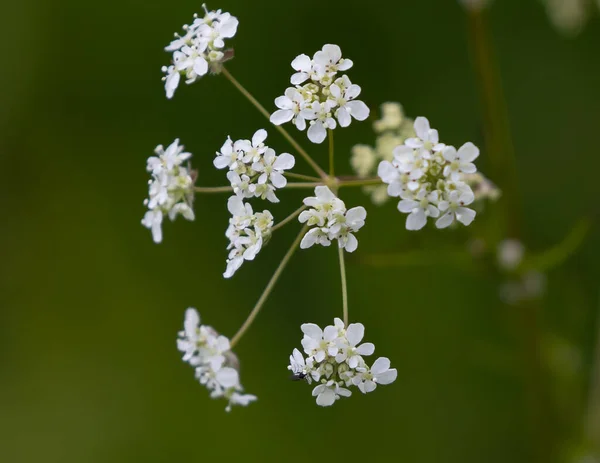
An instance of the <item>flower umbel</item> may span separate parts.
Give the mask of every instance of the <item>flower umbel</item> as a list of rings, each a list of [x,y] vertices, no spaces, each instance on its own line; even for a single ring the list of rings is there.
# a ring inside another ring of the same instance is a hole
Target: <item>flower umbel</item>
[[[204,5],[205,14],[202,18],[195,14],[192,24],[183,26],[184,32],[183,36],[175,34],[175,38],[164,50],[172,53],[172,64],[168,66],[163,66],[162,71],[166,74],[164,78],[167,98],[172,98],[180,82],[182,75],[186,80],[187,85],[193,83],[210,71],[214,73],[220,72],[222,63],[233,56],[232,51],[224,49],[226,39],[232,38],[236,33],[238,25],[238,19],[227,12],[215,11],[208,11]]]
[[[334,324],[323,329],[312,323],[302,325],[301,329],[304,334],[302,345],[307,358],[303,357],[299,350],[295,348],[290,358],[290,364],[287,368],[298,377],[304,379],[310,384],[314,382],[320,383],[312,390],[312,395],[316,397],[316,404],[322,406],[332,406],[339,398],[351,396],[351,387],[356,387],[365,394],[374,391],[378,384],[384,385],[392,383],[397,378],[397,369],[390,369],[390,360],[384,357],[378,358],[370,368],[364,358],[373,354],[376,347],[371,343],[361,343],[364,336],[364,326],[359,323],[350,324],[346,327],[340,318],[334,318]]]
[[[209,390],[211,398],[223,398],[229,401],[225,411],[230,411],[233,405],[240,405],[245,406],[258,399],[253,395],[243,393],[243,388],[239,379],[239,363],[237,358],[230,348],[229,339],[219,333],[210,326],[200,324],[200,317],[195,308],[188,308],[185,313],[184,328],[178,335],[177,346],[179,351],[183,352],[183,360],[195,368],[196,376],[199,382]]]
[[[369,117],[369,109],[364,102],[355,99],[362,93],[360,86],[353,84],[345,74],[338,77],[338,72],[350,69],[354,63],[350,60],[342,58],[341,48],[337,45],[327,44],[311,58],[304,54],[297,56],[292,62],[292,67],[297,71],[291,78],[291,83],[296,87],[289,87],[283,96],[276,98],[275,103],[279,109],[271,115],[271,122],[277,126],[290,121],[300,130],[304,130],[309,120],[308,139],[314,143],[322,143],[327,135],[327,130],[334,130],[338,124],[343,127],[350,126],[352,119],[363,121]]]
[[[149,182],[149,198],[143,202],[148,208],[141,224],[152,231],[153,240],[159,244],[162,240],[162,225],[163,217],[168,216],[172,222],[179,214],[188,220],[194,220],[193,203],[193,179],[190,170],[181,165],[191,157],[191,153],[183,152],[184,147],[179,145],[179,140],[177,139],[165,150],[161,144],[155,148],[156,156],[151,156],[147,162],[147,171],[151,173],[152,178]]]

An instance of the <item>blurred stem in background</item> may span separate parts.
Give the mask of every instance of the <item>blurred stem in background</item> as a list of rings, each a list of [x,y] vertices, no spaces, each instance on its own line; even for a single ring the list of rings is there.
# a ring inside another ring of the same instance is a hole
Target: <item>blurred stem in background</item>
[[[502,212],[494,229],[504,232],[500,238],[521,239],[521,208],[514,148],[511,133],[507,107],[503,92],[499,69],[492,45],[484,8],[468,10],[468,27],[470,47],[478,83],[484,123],[483,128],[490,175],[501,189],[503,196],[499,202]],[[523,351],[525,381],[527,385],[527,395],[533,438],[532,444],[536,462],[548,463],[554,460],[555,453],[553,448],[554,438],[550,419],[549,395],[547,390],[542,360],[541,349],[542,334],[539,321],[540,309],[537,302],[531,302],[516,306],[516,319],[521,338],[521,347]]]
[[[597,327],[596,332],[596,344],[593,362],[593,370],[591,375],[591,379],[589,387],[587,409],[587,414],[585,428],[586,437],[596,456],[600,458],[600,293],[597,306],[596,323]]]

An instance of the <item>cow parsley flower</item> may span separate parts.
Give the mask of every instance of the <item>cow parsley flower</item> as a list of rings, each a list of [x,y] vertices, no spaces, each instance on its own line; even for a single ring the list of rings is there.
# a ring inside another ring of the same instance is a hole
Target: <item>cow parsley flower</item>
[[[416,136],[407,139],[393,150],[393,159],[381,161],[378,167],[378,175],[387,186],[388,196],[402,198],[397,207],[401,212],[409,214],[406,224],[407,230],[419,230],[426,225],[428,217],[437,218],[436,223],[437,228],[446,228],[456,221],[468,226],[474,219],[477,212],[467,206],[474,202],[475,196],[469,182],[474,183],[472,176],[476,174],[476,167],[473,161],[479,156],[479,149],[471,143],[465,143],[459,150],[439,142],[439,136],[437,130],[431,128],[428,120],[422,116],[415,120],[414,127]]]
[[[342,58],[340,46],[327,44],[311,58],[304,54],[297,56],[292,62],[292,68],[297,72],[291,76],[291,83],[296,86],[286,89],[284,96],[277,97],[275,103],[278,108],[271,116],[271,122],[276,125],[292,121],[299,130],[304,130],[309,120],[308,139],[314,143],[322,143],[327,135],[327,130],[334,130],[338,124],[343,127],[348,127],[353,119],[363,121],[369,117],[369,109],[364,102],[356,99],[361,91],[360,86],[354,85],[346,75],[337,76],[339,72],[352,68],[352,61]]]
[[[365,178],[377,175],[377,165],[382,161],[393,161],[393,151],[396,147],[403,144],[407,138],[414,137],[413,120],[406,117],[400,103],[388,102],[381,105],[381,118],[373,123],[373,128],[377,135],[374,147],[362,144],[356,145],[352,148],[352,155],[350,160],[351,166],[358,177]],[[387,185],[373,185],[363,187],[363,191],[370,196],[373,203],[379,205],[385,203],[389,198]],[[390,173],[399,180],[399,173],[395,170]]]
[[[226,236],[230,241],[227,248],[229,251],[226,270],[223,276],[230,279],[236,271],[240,268],[244,261],[254,260],[254,259],[264,244],[270,237],[273,224],[273,216],[267,209],[260,213],[254,213],[250,204],[246,203],[238,196],[231,196],[228,201],[228,209],[232,216],[229,227],[226,231]]]
[[[163,66],[162,71],[167,75],[163,76],[167,98],[172,98],[181,80],[181,76],[185,77],[187,84],[191,84],[205,75],[210,71],[216,73],[220,72],[222,64],[226,59],[233,55],[227,51],[223,51],[225,40],[235,36],[239,22],[237,18],[221,11],[208,11],[204,4],[205,15],[201,18],[196,15],[192,24],[183,26],[185,33],[182,37],[175,33],[175,39],[164,50],[172,54],[172,66]]]
[[[286,187],[287,181],[284,175],[286,170],[292,169],[295,164],[295,157],[288,153],[276,155],[275,151],[265,144],[267,133],[264,129],[257,130],[251,140],[238,140],[233,142],[229,136],[212,162],[219,169],[228,168],[227,177],[235,194],[243,198],[259,197],[274,202],[280,202],[274,191]]]
[[[317,325],[310,323],[301,325],[301,329],[304,334],[302,345],[307,358],[297,349],[292,352],[288,369],[292,371],[298,379],[304,379],[307,383],[318,382],[312,392],[318,406],[330,406],[342,397],[349,397],[352,393],[349,388],[356,387],[364,393],[373,391],[377,384],[389,384],[395,380],[397,375],[396,369],[391,369],[389,360],[385,358],[378,358],[370,368],[364,358],[374,354],[375,346],[371,343],[361,343],[364,336],[364,325],[357,323],[351,324],[346,327],[340,318],[336,318],[333,324],[322,329]]]
[[[191,153],[184,152],[184,147],[179,145],[179,138],[165,149],[162,145],[157,146],[155,150],[156,156],[151,156],[147,162],[147,171],[153,176],[149,182],[149,196],[143,203],[149,208],[142,220],[142,225],[151,230],[154,242],[158,243],[162,242],[162,222],[166,215],[172,222],[179,215],[190,221],[194,220],[193,203],[193,187],[194,181],[189,169],[181,165],[191,157]]]
[[[219,333],[211,327],[200,323],[200,316],[196,309],[188,308],[185,313],[184,330],[178,333],[177,346],[178,350],[183,353],[183,360],[195,368],[195,375],[199,382],[209,390],[211,398],[223,398],[229,401],[225,411],[230,411],[233,405],[239,405],[246,406],[257,399],[255,395],[243,394],[243,388],[239,379],[239,363],[236,356],[230,349],[229,339]]]
[[[361,206],[346,210],[345,204],[326,186],[316,186],[315,191],[315,196],[304,198],[304,205],[311,207],[299,214],[299,222],[315,227],[308,230],[301,242],[300,247],[305,249],[317,244],[329,246],[333,240],[338,240],[339,247],[351,253],[357,249],[358,243],[354,233],[364,226],[366,217],[366,210]]]

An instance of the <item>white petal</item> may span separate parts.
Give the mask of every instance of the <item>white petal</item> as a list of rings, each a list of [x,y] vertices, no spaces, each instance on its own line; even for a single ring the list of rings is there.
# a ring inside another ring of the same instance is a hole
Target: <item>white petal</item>
[[[471,142],[466,142],[458,151],[458,155],[462,161],[467,162],[471,162],[479,156],[480,152],[478,148]]]
[[[321,122],[317,122],[314,124],[312,124],[307,133],[310,141],[314,143],[318,144],[322,143],[325,139],[327,134],[326,130]]]
[[[377,383],[379,384],[386,385],[391,383],[395,381],[397,377],[397,370],[395,369],[391,369],[389,370],[384,372],[377,376]]]
[[[436,227],[439,228],[445,228],[451,225],[454,220],[454,215],[450,210],[443,215],[436,221]]]
[[[399,211],[405,213],[412,213],[412,212],[415,208],[419,207],[419,202],[418,202],[414,200],[402,200],[398,203],[398,207],[397,205]]]
[[[354,323],[349,325],[346,331],[346,336],[350,345],[355,346],[361,341],[364,336],[365,329],[363,324],[359,323]]]
[[[388,358],[384,357],[379,357],[373,364],[371,368],[371,373],[374,375],[378,375],[390,369],[390,362]]]
[[[271,115],[270,120],[274,125],[280,125],[284,123],[288,122],[292,119],[294,115],[292,111],[290,110],[277,110]]]
[[[364,343],[357,347],[356,354],[368,356],[373,354],[375,349],[375,347],[373,343]]]
[[[273,167],[278,170],[287,170],[293,168],[295,164],[295,160],[294,156],[288,153],[281,153],[277,158],[273,164]]]
[[[341,127],[346,127],[350,125],[351,123],[351,119],[350,115],[345,107],[340,107],[336,112],[336,116],[338,120]]]
[[[335,401],[335,392],[328,388],[326,388],[323,392],[318,395],[316,401],[317,405],[322,406],[332,406]]]
[[[361,101],[356,100],[348,102],[346,106],[350,109],[351,116],[360,121],[364,121],[369,117],[370,111],[368,107],[365,103]]]
[[[301,242],[300,247],[301,249],[305,249],[309,248],[314,245],[317,241],[318,237],[318,234],[320,230],[316,228],[313,228],[306,233]]]
[[[347,241],[344,247],[346,251],[351,253],[355,251],[356,250],[358,246],[358,242],[355,236],[351,233],[349,233],[347,237]]]
[[[423,139],[423,140],[427,138],[428,133],[430,129],[430,125],[428,119],[424,117],[417,117],[415,120],[414,124],[414,128],[416,133],[419,138]]]
[[[406,222],[406,226],[407,230],[420,230],[425,226],[427,219],[423,209],[419,208],[416,212],[412,212],[407,218]]]
[[[312,65],[310,57],[305,54],[301,54],[294,59],[291,64],[292,68],[298,71],[303,72],[310,72]]]
[[[201,76],[205,75],[208,71],[208,64],[206,60],[202,57],[199,57],[194,60],[194,66],[193,68],[195,73]]]
[[[456,211],[456,219],[462,223],[466,226],[470,225],[474,219],[476,215],[475,211],[471,209],[463,207],[459,207]]]
[[[252,145],[255,147],[262,143],[266,140],[267,136],[267,131],[264,129],[258,129],[260,130],[256,131],[252,138]]]
[[[315,324],[311,323],[309,323],[301,325],[301,330],[304,334],[313,339],[318,340],[322,339],[323,333],[323,332],[319,326]]]
[[[286,178],[280,173],[275,171],[271,173],[270,178],[272,185],[277,188],[283,188],[286,186],[287,182]]]
[[[347,222],[351,223],[359,221],[364,221],[366,218],[367,213],[366,212],[365,208],[361,206],[360,206],[349,209],[346,214],[346,218]]]

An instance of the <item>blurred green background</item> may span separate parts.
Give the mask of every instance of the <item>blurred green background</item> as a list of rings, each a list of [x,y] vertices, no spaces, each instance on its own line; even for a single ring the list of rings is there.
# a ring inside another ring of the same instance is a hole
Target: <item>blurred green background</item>
[[[441,258],[427,265],[368,266],[363,259],[373,254],[466,249],[466,230],[409,234],[392,203],[377,209],[358,191],[343,191],[347,204],[367,206],[369,217],[357,251],[349,261],[350,318],[366,324],[366,338],[400,370],[397,382],[365,397],[358,392],[328,409],[317,408],[307,385],[289,381],[288,356],[301,340],[300,323],[311,321],[324,326],[342,313],[336,250],[318,247],[297,254],[253,327],[237,347],[245,389],[259,396],[257,404],[225,414],[223,402],[210,400],[174,347],[186,306],[198,307],[204,321],[230,337],[242,323],[297,230],[288,225],[252,263],[246,263],[231,281],[221,278],[225,265],[226,196],[197,197],[195,222],[165,223],[163,244],[156,246],[140,223],[147,191],[145,161],[157,144],[168,144],[177,136],[193,154],[201,185],[223,185],[225,175],[212,167],[212,157],[227,135],[245,139],[268,123],[223,77],[207,77],[192,86],[180,86],[172,102],[165,99],[160,69],[170,58],[162,49],[201,6],[199,1],[128,0],[95,2],[25,0],[3,4],[0,22],[5,65],[0,77],[0,185],[4,217],[0,225],[2,273],[0,293],[0,461],[11,463],[218,461],[300,461],[351,458],[375,461],[392,458],[412,462],[540,462],[538,424],[543,420],[551,461],[566,461],[581,448],[597,324],[600,238],[594,223],[583,246],[560,267],[548,273],[548,295],[534,308],[508,307],[498,299],[499,275],[482,271],[466,271]],[[291,60],[299,53],[312,54],[325,43],[338,43],[355,64],[348,75],[363,88],[362,98],[376,114],[380,102],[400,101],[410,116],[426,115],[448,143],[459,144],[469,139],[483,146],[481,109],[469,53],[466,15],[455,1],[259,1],[225,0],[208,7],[224,9],[240,19],[233,60],[227,67],[269,110],[288,84]],[[599,188],[600,70],[600,15],[596,13],[581,36],[569,41],[553,30],[541,5],[533,0],[498,0],[489,12],[513,129],[522,204],[523,239],[534,253],[559,243],[581,217],[596,219]],[[370,123],[356,124],[336,134],[338,172],[350,173],[348,152],[353,144],[374,142]],[[524,350],[529,338],[540,335],[540,371],[530,371]],[[301,201],[303,192],[289,191],[271,212],[281,218]],[[523,327],[520,310],[539,311],[535,334]],[[573,353],[555,369],[552,353],[563,344]],[[326,146],[310,145],[301,133],[298,138],[325,165]],[[279,153],[290,146],[272,129],[269,142]],[[478,166],[494,179],[484,149]],[[297,172],[311,173],[299,160]]]

